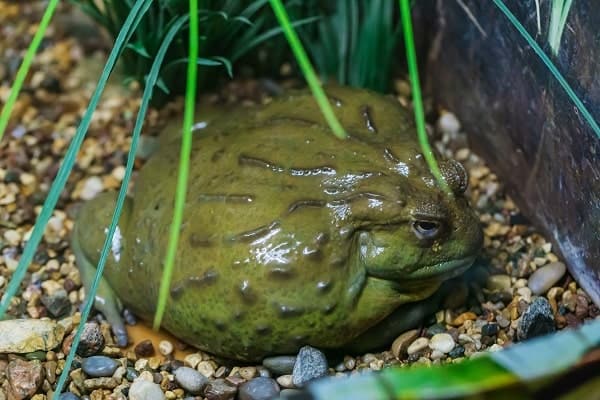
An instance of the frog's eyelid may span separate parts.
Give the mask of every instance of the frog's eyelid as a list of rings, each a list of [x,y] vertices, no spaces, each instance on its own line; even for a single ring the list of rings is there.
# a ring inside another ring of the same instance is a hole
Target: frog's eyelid
[[[416,220],[432,222],[441,222],[447,219],[447,216],[443,214],[439,213],[430,213],[416,212],[412,212],[411,215],[412,219],[416,221]]]

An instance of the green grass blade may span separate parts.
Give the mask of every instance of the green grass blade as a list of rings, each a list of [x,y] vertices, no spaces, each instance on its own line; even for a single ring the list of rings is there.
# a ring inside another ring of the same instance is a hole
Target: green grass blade
[[[121,31],[110,54],[89,104],[75,135],[70,144],[55,179],[45,200],[30,237],[26,244],[21,258],[16,269],[0,302],[0,319],[3,318],[10,305],[10,301],[17,291],[24,277],[42,237],[46,226],[51,216],[73,166],[78,152],[92,119],[92,115],[99,101],[109,76],[124,45],[129,29],[136,29],[132,23],[137,13],[146,11],[153,0],[137,0],[132,12],[131,18],[127,18],[127,23]]]
[[[8,99],[4,106],[0,115],[0,140],[2,140],[4,132],[8,124],[9,119],[15,104],[32,62],[54,13],[56,7],[59,1],[57,0],[50,0],[46,8],[37,30],[28,48],[21,64],[16,74]]]
[[[173,272],[177,246],[179,239],[187,188],[192,140],[192,129],[195,107],[195,99],[197,88],[197,60],[199,52],[198,0],[189,0],[189,7],[190,22],[189,27],[189,56],[187,71],[187,80],[181,149],[179,169],[176,191],[173,217],[171,223],[168,243],[156,312],[153,324],[154,329],[159,329],[165,310]]]
[[[409,0],[399,0],[404,37],[410,81],[413,94],[413,101],[416,126],[420,145],[426,161],[433,175],[443,190],[452,197],[452,192],[442,175],[428,141],[425,126],[425,120],[419,79],[417,62],[414,41]]]
[[[548,42],[552,51],[555,56],[559,53],[560,43],[564,29],[566,25],[566,21],[572,4],[572,0],[552,0],[551,10],[551,14],[548,33]]]
[[[600,138],[600,127],[595,120],[587,108],[579,98],[563,76],[547,55],[508,8],[502,0],[493,0],[495,4],[509,20],[534,51],[540,58],[554,77],[563,88],[569,97],[596,135]]]
[[[315,72],[297,35],[290,23],[286,10],[280,0],[270,0],[270,3],[288,41],[296,59],[319,106],[332,132],[340,139],[345,139],[347,135],[343,128],[336,117],[330,104],[320,84]]]
[[[127,161],[125,174],[120,189],[110,225],[100,256],[95,277],[86,299],[81,317],[81,321],[87,321],[89,314],[94,302],[94,295],[100,282],[101,277],[106,263],[113,236],[116,230],[122,209],[126,196],[134,165],[140,134],[144,123],[144,119],[152,97],[153,89],[157,82],[161,66],[171,42],[187,21],[187,16],[182,16],[175,23],[165,37],[156,55],[149,73],[134,127],[132,135],[132,139]],[[61,393],[69,373],[70,367],[74,358],[84,324],[82,322],[78,328],[72,344],[72,347],[67,359],[56,388],[56,393]]]

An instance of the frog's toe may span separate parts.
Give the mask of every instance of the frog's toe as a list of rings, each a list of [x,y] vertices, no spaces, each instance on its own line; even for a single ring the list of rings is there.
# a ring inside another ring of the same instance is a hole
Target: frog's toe
[[[115,340],[118,347],[126,347],[128,344],[128,334],[124,324],[123,325],[122,320],[120,320],[119,323],[115,324],[111,323],[113,335],[115,336]]]

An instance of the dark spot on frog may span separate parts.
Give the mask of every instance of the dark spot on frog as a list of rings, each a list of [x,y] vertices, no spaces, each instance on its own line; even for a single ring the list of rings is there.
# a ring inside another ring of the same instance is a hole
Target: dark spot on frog
[[[308,335],[297,335],[292,338],[292,340],[297,344],[295,345],[300,345],[304,344],[307,340],[308,339]]]
[[[400,161],[397,156],[393,153],[391,149],[387,148],[385,148],[384,151],[384,159],[389,162],[394,164],[395,165],[400,163]]]
[[[257,334],[261,335],[265,335],[271,332],[271,327],[267,325],[261,325],[263,324],[256,326],[255,330]]]
[[[240,154],[238,158],[238,163],[240,166],[255,167],[259,167],[271,170],[275,172],[282,172],[286,169],[271,162],[255,157],[249,156],[244,154]]]
[[[215,269],[211,268],[209,270],[205,271],[202,275],[198,276],[191,276],[187,278],[187,284],[198,288],[213,284],[215,283],[219,275]]]
[[[279,266],[278,267],[274,267],[268,270],[268,277],[273,279],[276,280],[288,280],[292,279],[295,275],[294,271],[291,267],[287,267]]]
[[[224,194],[219,193],[215,194],[200,194],[197,199],[202,202],[217,202],[237,204],[248,204],[254,202],[254,196],[247,194]]]
[[[328,304],[322,309],[322,313],[325,315],[328,315],[332,313],[335,309],[337,305],[336,303],[330,303],[332,304]]]
[[[170,294],[173,300],[178,300],[181,296],[183,294],[184,288],[184,284],[181,282],[179,282],[172,287],[170,291]]]
[[[250,285],[250,282],[247,280],[243,280],[241,284],[238,287],[238,292],[243,300],[248,304],[252,304],[256,302],[257,298],[256,294],[255,294]]]
[[[374,123],[372,116],[372,112],[371,108],[367,105],[364,105],[360,107],[360,111],[365,123],[368,130],[374,133],[377,133],[377,129]]]
[[[249,243],[262,238],[279,229],[280,225],[279,221],[273,221],[268,225],[264,225],[249,231],[243,232],[239,234],[230,237],[226,239],[226,241],[233,242]]]
[[[189,241],[190,245],[194,248],[205,247],[209,247],[213,245],[213,243],[209,238],[208,236],[194,233],[189,236]]]
[[[304,208],[321,208],[325,206],[326,202],[322,200],[310,199],[301,199],[303,200],[298,200],[292,203],[288,208],[287,213],[288,215],[297,210]]]
[[[233,320],[236,322],[238,322],[242,320],[245,316],[245,312],[241,310],[235,310],[233,314]]]
[[[214,324],[217,330],[222,331],[226,330],[227,329],[227,325],[225,322],[218,320],[214,322]]]
[[[336,107],[340,107],[344,105],[343,104],[342,100],[336,97],[329,95],[327,96],[329,99]]]
[[[325,232],[320,232],[318,233],[317,233],[314,239],[314,243],[319,246],[325,245],[325,244],[329,242],[330,238],[329,234]]]
[[[211,157],[211,161],[214,162],[215,162],[221,159],[226,149],[222,148],[213,153]]]
[[[330,291],[333,285],[331,281],[327,280],[328,281],[321,281],[317,282],[316,286],[318,293],[323,294],[324,294]]]
[[[302,255],[307,259],[314,261],[318,261],[323,259],[323,253],[320,249],[316,248],[305,247],[302,251]]]
[[[275,306],[279,316],[282,318],[290,318],[299,316],[303,314],[304,313],[304,309],[300,307],[295,306],[291,306],[279,303],[276,303]]]

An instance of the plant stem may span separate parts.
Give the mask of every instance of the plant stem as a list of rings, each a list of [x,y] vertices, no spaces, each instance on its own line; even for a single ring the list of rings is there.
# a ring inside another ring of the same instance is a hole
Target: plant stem
[[[325,93],[322,88],[315,72],[301,43],[295,31],[291,25],[286,10],[280,0],[270,0],[270,3],[288,41],[296,59],[315,98],[332,132],[340,139],[345,139],[347,135],[334,113]]]
[[[164,268],[160,286],[158,302],[153,324],[154,329],[159,329],[165,310],[174,268],[174,264],[183,216],[186,196],[192,140],[192,127],[194,118],[195,102],[197,87],[197,62],[199,50],[198,0],[189,0],[189,9],[190,22],[189,29],[189,48],[186,91],[181,150],[180,149],[179,169],[175,197],[174,210],[170,228],[168,245],[164,263]]]

